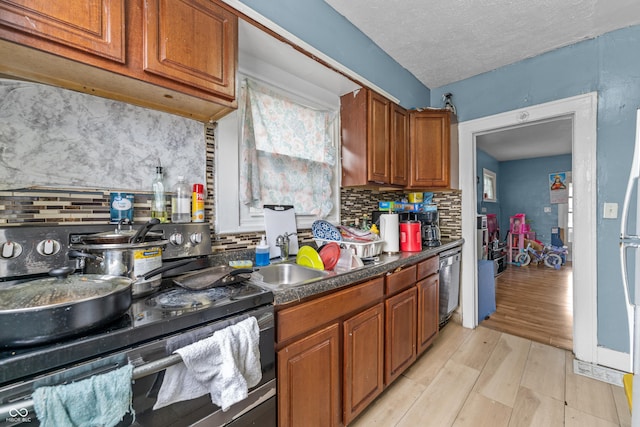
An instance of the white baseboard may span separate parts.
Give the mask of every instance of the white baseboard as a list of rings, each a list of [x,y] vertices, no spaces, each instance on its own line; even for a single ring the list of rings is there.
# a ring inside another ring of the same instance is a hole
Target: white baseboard
[[[603,366],[593,364],[575,359],[573,362],[574,373],[588,377],[614,385],[622,387],[623,385],[622,379],[625,372]]]

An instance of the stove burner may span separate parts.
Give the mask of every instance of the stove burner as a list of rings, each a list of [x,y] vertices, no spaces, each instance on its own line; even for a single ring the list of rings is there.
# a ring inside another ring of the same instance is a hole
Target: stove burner
[[[198,291],[194,291],[185,289],[173,289],[151,297],[145,302],[149,305],[164,310],[179,310],[198,309],[228,300],[238,299],[252,296],[263,291],[243,283],[235,284]]]

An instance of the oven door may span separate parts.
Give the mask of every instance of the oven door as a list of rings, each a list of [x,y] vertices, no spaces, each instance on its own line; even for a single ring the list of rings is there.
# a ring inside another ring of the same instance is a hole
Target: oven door
[[[275,340],[273,306],[267,305],[239,315],[188,330],[115,354],[106,356],[53,374],[0,388],[0,426],[16,425],[14,415],[17,413],[29,419],[29,426],[39,426],[34,410],[31,392],[38,386],[61,384],[84,379],[122,366],[127,363],[132,363],[134,367],[132,388],[135,419],[128,413],[118,426],[151,426],[155,427],[199,425],[199,426],[252,425],[251,418],[260,413],[261,425],[276,425],[275,395],[276,391],[275,368]],[[180,341],[186,345],[212,335],[216,331],[247,318],[249,315],[257,318],[260,329],[259,343],[262,377],[260,383],[249,390],[249,397],[233,405],[225,412],[212,403],[208,394],[199,398],[175,403],[157,410],[153,410],[166,368],[176,363],[182,363],[178,355],[172,355],[171,344]]]
[[[273,306],[269,305],[248,313],[193,330],[187,333],[146,346],[128,353],[129,360],[138,368],[134,373],[142,376],[134,381],[133,388],[133,404],[135,412],[135,420],[132,426],[151,426],[155,427],[196,425],[203,426],[224,426],[254,410],[270,399],[275,399],[276,390],[275,371],[275,342]],[[233,405],[225,412],[212,403],[208,394],[200,398],[179,402],[153,411],[153,409],[164,375],[166,367],[161,365],[171,351],[172,341],[182,341],[179,346],[194,342],[212,335],[214,331],[222,329],[249,316],[255,316],[260,327],[260,339],[259,343],[262,374],[261,382],[251,389],[247,398]],[[275,410],[270,414],[275,424],[276,414]],[[149,372],[140,372],[146,367]],[[125,421],[121,425],[130,425]]]

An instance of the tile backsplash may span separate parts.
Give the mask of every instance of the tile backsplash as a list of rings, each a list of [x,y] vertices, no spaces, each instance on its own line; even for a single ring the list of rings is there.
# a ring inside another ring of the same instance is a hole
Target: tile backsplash
[[[125,104],[64,90],[0,79],[0,106],[3,110],[20,109],[22,115],[11,122],[12,132],[0,132],[0,151],[5,162],[9,160],[16,164],[29,163],[35,171],[21,170],[17,176],[4,167],[5,176],[0,173],[0,226],[13,226],[38,223],[67,223],[104,224],[110,220],[110,191],[134,193],[134,223],[143,223],[149,220],[152,196],[149,189],[157,158],[154,153],[163,153],[166,166],[203,169],[192,178],[206,181],[205,219],[213,226],[215,222],[215,157],[214,124],[207,125]],[[350,224],[377,209],[378,201],[402,199],[402,193],[395,191],[379,191],[357,188],[342,188],[341,193],[342,224]],[[459,190],[434,192],[434,200],[438,205],[442,238],[461,238],[461,194]],[[212,238],[214,251],[254,248],[261,233],[214,234]],[[299,230],[298,236],[301,244],[313,242],[311,230]],[[47,148],[59,154],[41,157],[39,164],[29,157]],[[127,168],[139,168],[125,175],[116,173],[124,160],[134,163]],[[63,153],[83,154],[73,164],[65,164]],[[122,154],[118,158],[109,151],[94,153],[102,145]],[[79,135],[80,140],[68,140],[70,134]],[[99,134],[94,141],[88,141],[93,133]],[[33,124],[28,117],[38,117]],[[130,144],[137,139],[142,142]]]

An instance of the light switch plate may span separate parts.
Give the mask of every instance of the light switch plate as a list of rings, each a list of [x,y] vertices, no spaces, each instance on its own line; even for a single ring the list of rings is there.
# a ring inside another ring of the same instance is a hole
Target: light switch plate
[[[618,217],[618,204],[616,203],[606,203],[608,202],[604,203],[604,207],[603,218],[608,219],[614,219]]]

